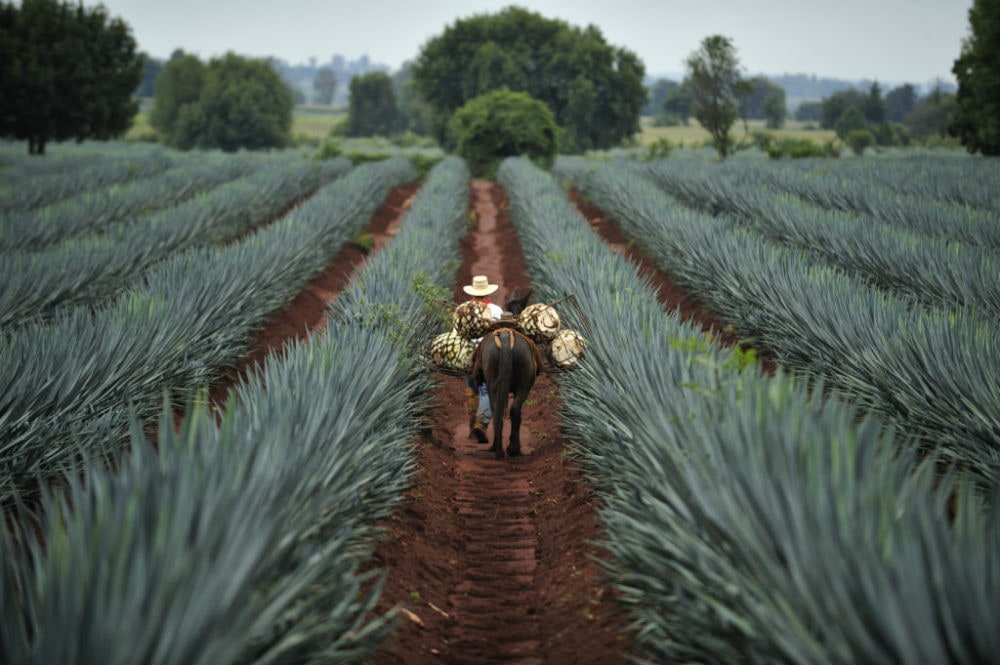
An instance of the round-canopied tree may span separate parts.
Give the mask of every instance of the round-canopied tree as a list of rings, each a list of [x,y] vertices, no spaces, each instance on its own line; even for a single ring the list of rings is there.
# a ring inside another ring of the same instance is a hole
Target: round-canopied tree
[[[526,156],[543,168],[549,168],[558,150],[558,128],[551,110],[543,103],[522,92],[515,92],[502,88],[472,99],[453,114],[448,126],[448,143],[453,146],[454,152],[466,160],[473,175],[480,177],[493,178],[497,167],[504,158],[515,156]]]
[[[230,152],[240,149],[282,148],[288,144],[294,103],[291,90],[267,60],[243,58],[230,52],[203,65],[195,56],[175,54],[166,65],[157,82],[151,121],[167,145],[183,149],[198,148],[215,148]]]
[[[959,58],[955,60],[952,70],[958,82],[958,90],[956,94],[957,109],[949,127],[949,133],[957,137],[969,152],[992,156],[1000,155],[1000,0],[975,0],[969,11],[970,34],[965,40]]]
[[[391,136],[400,126],[399,112],[397,107],[394,83],[391,77],[384,72],[371,72],[352,78],[349,87],[350,93],[346,135],[352,137],[379,136]]]
[[[447,140],[448,122],[454,112],[473,98],[505,86],[511,91],[522,92],[547,105],[561,129],[560,148],[568,153],[614,147],[639,132],[641,111],[648,95],[643,82],[645,67],[632,51],[608,45],[596,26],[580,29],[519,7],[509,7],[498,13],[478,15],[457,21],[441,34],[425,43],[413,67],[413,81],[417,90],[433,111],[430,128],[432,135],[444,144]]]
[[[173,147],[189,148],[193,145],[182,145],[181,137],[177,134],[179,117],[184,107],[199,104],[205,76],[205,66],[198,57],[178,50],[173,53],[157,78],[154,87],[154,105],[150,113],[150,123],[158,133],[162,142]]]
[[[142,78],[144,57],[138,52],[129,26],[120,19],[110,17],[103,6],[92,7],[55,0],[23,0],[19,3],[0,2],[0,137],[27,141],[29,154],[43,155],[48,141],[83,140],[107,140],[123,134],[130,126],[139,108],[133,94]]]

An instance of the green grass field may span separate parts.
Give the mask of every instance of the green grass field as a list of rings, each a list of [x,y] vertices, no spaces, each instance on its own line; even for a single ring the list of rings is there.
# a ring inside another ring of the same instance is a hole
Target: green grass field
[[[329,135],[332,128],[336,125],[346,120],[347,116],[346,110],[338,108],[311,106],[301,106],[296,108],[294,112],[291,133],[297,142],[313,142],[318,143]],[[129,131],[125,134],[125,139],[130,141],[151,139],[155,135],[155,131],[150,124],[148,111],[140,111],[136,116],[135,121]]]
[[[639,145],[646,146],[664,137],[677,147],[697,147],[711,141],[711,135],[696,122],[692,120],[688,126],[660,127],[653,127],[650,118],[644,118],[641,132],[638,138]],[[767,130],[764,120],[752,120],[748,122],[749,132],[764,131],[779,139],[784,138],[807,139],[821,145],[836,138],[834,130],[812,129],[805,129],[806,123],[795,121],[787,122],[781,130]],[[731,136],[738,142],[744,138],[745,132],[743,123],[738,121],[730,130]]]

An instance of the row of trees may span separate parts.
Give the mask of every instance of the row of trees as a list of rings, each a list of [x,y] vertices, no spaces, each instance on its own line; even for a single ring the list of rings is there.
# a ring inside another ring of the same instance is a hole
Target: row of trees
[[[796,120],[817,123],[821,128],[834,130],[841,140],[855,147],[908,145],[911,139],[924,143],[933,137],[943,138],[948,136],[949,126],[958,108],[956,94],[946,93],[938,88],[921,98],[912,84],[899,85],[883,96],[881,86],[876,82],[871,85],[867,93],[853,88],[837,91],[820,101],[803,103],[797,108],[794,116]],[[732,69],[733,120],[764,119],[768,129],[777,129],[784,125],[787,115],[785,90],[761,75],[744,80],[738,74],[739,65],[729,41],[725,47],[717,36],[706,41],[694,60],[700,69],[691,69],[691,76],[680,83],[665,79],[654,82],[646,111],[658,113],[654,121],[657,125],[688,124],[693,117],[696,100],[694,77],[704,77],[708,67],[717,67],[716,77],[721,78],[727,67]],[[720,118],[708,122],[719,123]]]
[[[179,147],[262,148],[287,144],[294,95],[270,62],[229,55],[204,63],[179,51],[166,64],[150,63],[139,53],[126,23],[109,17],[103,7],[90,8],[58,0],[0,1],[0,136],[28,140],[30,153],[43,153],[46,141],[114,137],[126,131],[137,110],[132,94],[144,76],[155,77],[153,123],[166,143]],[[349,136],[408,130],[432,135],[448,150],[457,146],[451,117],[470,101],[499,89],[522,93],[544,105],[556,120],[558,149],[570,153],[613,148],[637,134],[646,96],[643,64],[631,50],[610,46],[596,27],[577,28],[516,6],[458,21],[423,46],[417,59],[394,77],[378,71],[351,79]],[[869,131],[877,141],[896,141],[905,134],[896,124],[941,127],[940,116],[954,116],[948,130],[971,150],[993,155],[1000,147],[1000,7],[997,0],[975,0],[969,13],[971,33],[953,67],[960,85],[953,100],[943,94],[916,101],[912,86],[902,86],[883,97],[876,83],[867,95],[857,91],[840,92],[823,101],[819,109],[821,125],[847,132]],[[728,130],[738,118],[764,117],[772,127],[779,127],[785,118],[784,90],[762,77],[744,78],[731,40],[713,34],[685,61],[690,73],[681,84],[658,83],[651,92],[665,113],[685,122],[691,116],[708,129],[721,155],[728,153]],[[316,93],[331,98],[337,87],[336,76],[325,75],[314,80]]]
[[[957,94],[951,95],[937,89],[920,99],[910,84],[897,87],[884,96],[878,83],[872,84],[867,94],[853,89],[836,92],[820,102],[804,105],[796,112],[799,120],[818,120],[823,128],[834,129],[838,137],[858,152],[871,145],[905,145],[913,138],[924,141],[933,136],[955,135],[969,151],[990,155],[1000,155],[1000,1],[996,0],[975,0],[969,12],[970,34],[953,66],[959,85]],[[705,39],[700,48],[687,59],[688,78],[680,84],[662,83],[652,91],[661,97],[660,107],[666,116],[675,116],[685,123],[689,112],[711,133],[714,146],[724,159],[731,147],[729,130],[738,117],[752,117],[755,112],[768,119],[768,127],[779,126],[784,117],[777,109],[785,100],[764,81],[743,79],[733,45],[726,37],[716,35]]]
[[[781,86],[763,76],[755,76],[748,79],[741,79],[735,91],[738,97],[738,115],[743,121],[763,119],[769,129],[781,129],[788,117],[786,92]],[[654,116],[654,124],[658,126],[688,125],[693,115],[694,101],[693,82],[689,77],[681,82],[665,79],[659,79],[650,86],[648,102],[644,110],[646,114]]]
[[[906,145],[911,139],[926,143],[931,137],[944,138],[948,136],[949,125],[957,110],[956,95],[937,88],[925,96],[919,96],[913,84],[905,84],[892,89],[883,96],[881,86],[874,82],[867,93],[854,89],[839,91],[820,101],[803,104],[796,111],[796,120],[815,122],[822,128],[835,130],[840,138],[845,139],[848,131],[864,131],[869,133],[874,143],[881,145]]]

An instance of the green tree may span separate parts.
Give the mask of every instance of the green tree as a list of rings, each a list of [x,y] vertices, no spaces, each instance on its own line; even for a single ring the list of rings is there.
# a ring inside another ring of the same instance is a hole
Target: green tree
[[[313,89],[315,93],[315,101],[320,104],[331,105],[338,83],[334,71],[328,67],[321,67],[316,73],[313,83]]]
[[[670,92],[663,103],[663,109],[666,114],[676,116],[684,126],[688,125],[691,117],[694,101],[689,81],[686,78],[681,84]]]
[[[890,91],[885,97],[886,111],[886,116],[889,121],[899,123],[903,123],[908,115],[916,105],[917,99],[917,95],[914,86],[910,84],[904,84]]]
[[[836,123],[834,127],[837,137],[846,142],[848,135],[852,132],[869,129],[869,124],[862,112],[857,106],[848,106]]]
[[[422,136],[429,136],[433,114],[433,110],[425,100],[420,96],[413,81],[413,65],[412,61],[406,61],[393,76],[394,87],[399,115],[400,129]]]
[[[142,79],[134,95],[141,98],[150,98],[154,97],[156,81],[165,66],[165,62],[143,53],[144,62]]]
[[[948,132],[958,138],[970,153],[980,152],[985,155],[994,156],[1000,155],[1000,0],[974,0],[968,14],[970,33],[963,43],[961,54],[955,61],[952,68],[958,83],[956,98],[957,107]]]
[[[677,82],[669,79],[661,78],[654,81],[648,89],[648,95],[647,102],[644,106],[642,112],[644,116],[657,116],[662,113],[663,105],[670,94],[674,90],[681,84]]]
[[[914,108],[906,118],[905,123],[911,138],[924,142],[935,137],[942,138],[948,135],[958,108],[955,94],[945,93],[939,88],[935,88],[932,92],[919,100]]]
[[[748,92],[741,100],[744,106],[744,113],[747,118],[754,119],[764,119],[768,118],[765,108],[770,99],[775,99],[784,108],[786,101],[785,89],[762,76],[757,76],[747,80]]]
[[[433,111],[430,133],[442,143],[446,142],[448,122],[453,113],[470,100],[502,86],[525,93],[547,105],[564,131],[559,143],[562,149],[571,152],[612,147],[640,132],[640,113],[646,100],[645,67],[633,52],[609,46],[595,26],[579,29],[519,7],[509,7],[496,14],[483,14],[456,21],[422,47],[413,69],[413,79],[416,89]]]
[[[720,35],[712,35],[703,40],[700,49],[692,53],[685,61],[689,71],[688,78],[694,101],[693,110],[694,118],[711,134],[713,143],[720,157],[724,160],[729,152],[729,130],[737,118],[740,110],[740,99],[745,92],[744,80],[741,75],[741,68],[734,47],[728,38]]]
[[[120,19],[110,17],[103,6],[89,7],[52,0],[23,0],[19,4],[0,2],[0,137],[27,141],[29,154],[42,155],[49,141],[78,140],[107,140],[121,135],[129,128],[138,110],[138,103],[132,97],[142,77],[143,57],[137,51],[130,27]]]
[[[834,129],[837,122],[847,108],[853,106],[861,110],[865,106],[868,96],[856,89],[847,89],[832,94],[821,101],[820,126],[824,129]]]
[[[196,55],[185,54],[182,50],[175,50],[161,72],[154,87],[154,105],[150,115],[150,123],[159,134],[161,142],[171,146],[189,148],[194,145],[183,145],[178,134],[178,118],[184,108],[199,104],[205,79],[206,67]]]
[[[158,81],[151,120],[166,144],[182,149],[203,148],[225,150],[279,148],[287,146],[290,133],[293,105],[293,92],[266,60],[245,58],[228,52],[204,65],[195,57],[175,52]]]
[[[486,91],[496,90],[505,86],[514,89],[522,90],[527,88],[527,73],[520,56],[506,49],[500,44],[492,40],[487,40],[475,52],[472,59],[467,65],[471,86],[471,90]]]
[[[389,136],[399,129],[399,122],[394,85],[391,77],[384,72],[369,72],[369,73],[352,78],[349,87],[350,93],[348,118],[346,124],[346,135],[351,137],[380,136]]]
[[[766,122],[767,129],[779,129],[783,126],[787,116],[787,109],[784,100],[784,94],[780,96],[774,95],[770,96],[765,99],[762,111]]]
[[[822,109],[822,102],[803,102],[796,108],[794,116],[797,121],[806,122],[815,122],[820,120]]]
[[[472,99],[453,114],[448,127],[448,143],[454,146],[454,152],[466,160],[473,175],[492,178],[501,160],[512,156],[527,156],[544,168],[549,168],[558,150],[558,128],[551,110],[543,103],[522,92],[513,92],[503,88]]]
[[[886,118],[886,110],[885,103],[882,97],[881,88],[877,82],[870,86],[869,94],[862,105],[861,109],[867,121],[872,125],[877,125],[884,122]]]

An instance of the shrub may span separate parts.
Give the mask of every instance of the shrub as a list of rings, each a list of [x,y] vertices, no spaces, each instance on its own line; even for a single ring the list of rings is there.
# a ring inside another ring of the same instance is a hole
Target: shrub
[[[341,146],[338,142],[331,140],[324,140],[316,154],[316,159],[323,161],[329,160],[341,156],[343,153]]]
[[[905,146],[909,145],[910,139],[907,133],[905,126],[900,123],[886,121],[874,127],[873,134],[878,145],[887,147],[894,146]]]
[[[673,144],[666,137],[662,137],[648,145],[642,156],[642,161],[647,162],[668,157],[673,148]]]
[[[767,146],[763,148],[772,159],[779,159],[785,157],[794,159],[809,158],[817,158],[833,156],[831,145],[821,145],[809,139],[797,138],[783,138],[783,139],[771,141]]]
[[[683,123],[681,119],[676,113],[663,113],[654,117],[653,124],[654,127],[670,127],[679,126]]]
[[[444,157],[443,155],[433,155],[414,154],[407,156],[413,165],[419,179],[423,180],[430,172]]]
[[[472,99],[454,113],[448,123],[448,147],[465,159],[473,176],[492,178],[500,161],[508,157],[525,156],[545,169],[549,169],[558,149],[558,128],[551,110],[543,103],[524,93],[501,88]]]
[[[863,154],[865,149],[876,144],[875,137],[869,129],[858,129],[848,132],[844,142],[851,148],[855,155],[859,155]]]

